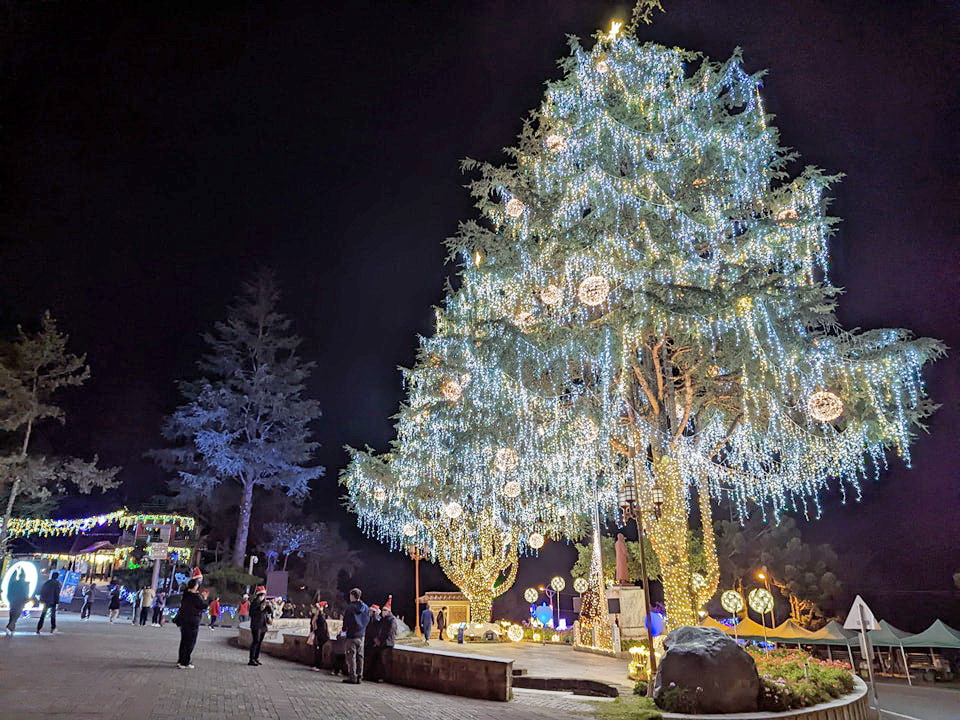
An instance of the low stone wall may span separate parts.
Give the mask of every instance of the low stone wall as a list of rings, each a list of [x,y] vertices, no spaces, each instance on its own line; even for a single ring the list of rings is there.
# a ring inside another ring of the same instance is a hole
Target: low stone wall
[[[689,715],[663,712],[664,720],[865,720],[870,718],[867,685],[858,677],[854,676],[855,690],[851,693],[835,700],[806,708],[779,713],[759,712],[754,713]]]
[[[398,645],[384,656],[385,677],[389,683],[448,694],[489,700],[506,701],[510,699],[512,686],[513,660],[455,653],[431,649]],[[262,653],[304,664],[313,664],[315,650],[306,643],[306,635],[270,627],[261,648]],[[238,645],[247,649],[252,641],[248,623],[238,628]]]

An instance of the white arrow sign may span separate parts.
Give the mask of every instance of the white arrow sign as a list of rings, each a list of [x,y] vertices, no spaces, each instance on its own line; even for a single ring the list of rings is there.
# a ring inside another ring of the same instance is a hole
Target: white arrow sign
[[[843,628],[849,630],[857,630],[864,631],[875,630],[879,628],[878,624],[873,613],[859,594],[857,595],[848,613]]]

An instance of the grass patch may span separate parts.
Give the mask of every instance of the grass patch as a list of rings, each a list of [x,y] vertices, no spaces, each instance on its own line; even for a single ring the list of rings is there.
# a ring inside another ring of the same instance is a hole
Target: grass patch
[[[652,699],[644,696],[632,695],[623,695],[611,702],[597,703],[595,717],[599,720],[659,720],[663,714],[656,708]]]

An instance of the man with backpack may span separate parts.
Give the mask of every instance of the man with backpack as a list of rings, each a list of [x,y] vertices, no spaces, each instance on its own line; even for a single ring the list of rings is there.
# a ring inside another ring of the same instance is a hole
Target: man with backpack
[[[58,572],[52,572],[49,579],[44,583],[40,590],[39,597],[43,607],[36,630],[36,634],[40,635],[48,609],[50,613],[50,618],[51,634],[56,633],[56,616],[57,604],[60,598],[61,586]]]

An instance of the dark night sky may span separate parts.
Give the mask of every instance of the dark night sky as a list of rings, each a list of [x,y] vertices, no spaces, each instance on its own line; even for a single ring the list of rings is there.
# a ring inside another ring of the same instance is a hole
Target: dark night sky
[[[326,518],[353,525],[338,507],[336,480],[347,444],[385,447],[402,390],[396,365],[412,363],[416,333],[427,333],[447,274],[441,242],[472,212],[457,162],[465,156],[499,161],[564,54],[566,33],[586,37],[629,12],[629,4],[586,0],[293,3],[189,2],[122,2],[9,2],[3,4],[0,139],[0,334],[50,308],[93,367],[93,380],[68,398],[69,424],[46,430],[39,444],[123,465],[123,491],[76,508],[134,504],[158,490],[164,476],[141,455],[159,443],[158,421],[177,401],[174,380],[193,375],[200,333],[219,317],[241,282],[262,264],[275,268],[306,355],[319,363],[310,389],[326,411],[317,433],[328,478],[317,485],[312,504]],[[840,315],[847,327],[905,326],[960,348],[957,220],[957,38],[945,35],[960,22],[956,3],[796,0],[791,2],[667,0],[667,10],[640,37],[725,57],[739,44],[748,70],[769,69],[763,95],[786,144],[798,148],[806,162],[846,174],[832,209],[844,219],[833,247],[833,281],[846,288]],[[912,471],[895,459],[881,481],[865,488],[862,504],[845,507],[828,497],[825,518],[810,525],[809,537],[834,543],[844,562],[845,580],[891,619],[917,631],[936,613],[959,620],[950,574],[960,569],[960,485],[957,481],[960,368],[955,353],[929,373],[931,395],[944,406],[916,444]],[[410,563],[366,541],[366,565],[356,579],[373,594],[412,595]],[[540,561],[526,560],[513,594],[569,566],[569,550],[553,543]]]

